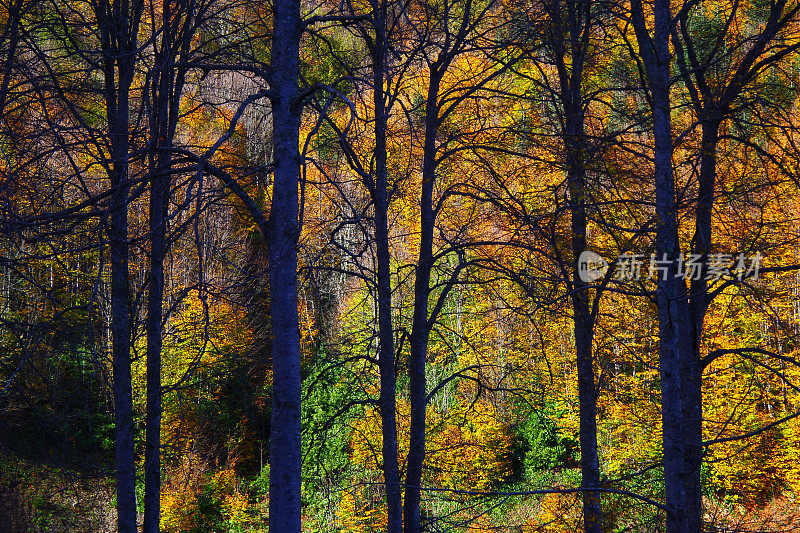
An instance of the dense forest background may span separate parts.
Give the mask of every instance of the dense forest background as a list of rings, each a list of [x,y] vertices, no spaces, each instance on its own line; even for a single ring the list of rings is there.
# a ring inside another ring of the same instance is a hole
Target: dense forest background
[[[787,0],[374,0],[241,2],[237,0],[0,0],[0,532],[300,532],[609,532],[790,531],[800,528],[800,112],[800,4]],[[585,250],[610,264],[585,276]]]

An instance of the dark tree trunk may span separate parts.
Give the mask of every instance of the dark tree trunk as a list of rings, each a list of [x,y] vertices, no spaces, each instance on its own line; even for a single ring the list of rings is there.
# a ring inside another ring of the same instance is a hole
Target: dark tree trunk
[[[556,50],[561,101],[564,111],[563,140],[566,158],[572,236],[571,243],[573,259],[572,272],[572,287],[573,321],[575,340],[580,417],[579,437],[581,450],[582,494],[585,533],[602,533],[603,524],[599,493],[586,490],[600,486],[600,476],[597,440],[597,390],[593,365],[593,346],[594,316],[591,311],[587,284],[579,278],[579,255],[587,249],[587,208],[588,190],[586,168],[588,141],[585,131],[584,101],[582,87],[585,60],[588,53],[588,39],[591,23],[591,2],[567,0],[568,32],[569,42],[556,38],[553,43]],[[567,68],[563,52],[566,47],[570,50],[571,66]],[[553,24],[560,20],[560,10],[552,9]]]
[[[170,152],[177,122],[177,107],[179,103],[182,83],[176,85],[174,77],[174,61],[175,57],[173,16],[170,0],[163,0],[162,5],[162,38],[157,54],[151,90],[152,113],[150,119],[150,149],[148,169],[150,180],[149,217],[150,241],[148,288],[148,305],[146,323],[147,345],[146,363],[147,373],[147,401],[145,425],[146,432],[144,466],[145,474],[144,515],[143,533],[158,533],[160,529],[160,500],[161,484],[160,453],[161,443],[160,436],[162,408],[161,360],[164,287],[164,261],[167,251],[167,222],[171,188],[170,172],[172,157]]]
[[[692,351],[686,362],[686,387],[683,395],[685,404],[683,409],[684,421],[684,434],[683,439],[687,447],[684,469],[687,506],[687,524],[692,531],[702,531],[702,489],[701,466],[703,456],[702,437],[702,371],[700,350],[704,320],[710,301],[705,267],[702,275],[699,279],[691,281],[689,302],[692,334]],[[702,123],[699,188],[693,242],[693,253],[701,255],[705,266],[711,249],[712,221],[712,210],[714,202],[716,179],[716,150],[718,145],[720,121],[716,119]]]
[[[387,501],[387,533],[398,533],[402,532],[402,492],[398,459],[398,443],[396,419],[396,382],[394,352],[394,330],[392,322],[389,232],[388,223],[388,180],[386,143],[388,112],[384,90],[386,82],[386,42],[385,38],[386,2],[381,2],[379,12],[376,18],[376,34],[373,64],[373,101],[375,112],[375,178],[373,194],[375,214],[375,233],[377,264],[377,289],[379,340],[380,390],[379,405],[382,428],[382,458]]]
[[[122,533],[135,533],[137,529],[137,513],[135,488],[134,432],[132,405],[131,362],[130,356],[132,319],[129,283],[127,201],[128,192],[126,163],[115,164],[112,177],[113,199],[109,234],[111,270],[111,315],[113,384],[115,435],[115,464],[118,531]],[[123,136],[127,139],[127,131]]]
[[[686,377],[689,370],[686,359],[687,352],[692,353],[686,289],[683,279],[678,277],[675,266],[678,262],[679,252],[676,209],[671,157],[672,152],[668,100],[666,106],[660,105],[663,101],[654,90],[654,100],[656,208],[659,225],[657,233],[656,257],[668,260],[671,266],[665,279],[659,279],[657,286],[657,301],[659,320],[659,356],[662,403],[662,415],[666,501],[668,510],[667,532],[689,532],[687,520],[687,506],[683,474],[687,455],[687,444],[683,439],[685,387]]]
[[[597,442],[597,390],[593,365],[593,342],[594,320],[589,304],[588,285],[581,280],[578,274],[578,262],[580,254],[587,248],[586,179],[583,161],[585,150],[582,113],[572,125],[572,119],[567,119],[567,135],[565,139],[569,144],[568,173],[571,217],[573,264],[572,276],[573,284],[572,289],[573,319],[576,354],[580,418],[579,432],[581,451],[582,492],[585,533],[602,533],[602,514],[598,492],[585,491],[599,486],[600,478]],[[567,112],[567,118],[573,113]]]
[[[691,359],[694,355],[686,287],[684,280],[678,276],[677,267],[680,251],[674,178],[672,166],[672,147],[670,110],[670,62],[669,39],[672,23],[669,0],[654,0],[654,33],[651,39],[645,23],[645,16],[641,2],[637,0],[632,3],[634,25],[647,76],[653,120],[656,209],[657,222],[656,253],[658,260],[668,260],[670,267],[666,274],[659,276],[656,295],[659,319],[659,355],[662,407],[662,420],[665,486],[668,533],[696,533],[700,530],[690,528],[689,516],[696,511],[690,511],[687,504],[685,469],[689,448],[684,432],[686,412],[684,408],[687,392],[687,378],[691,371]]]
[[[274,160],[274,183],[270,215],[269,266],[271,307],[273,386],[270,445],[270,498],[269,521],[270,530],[277,533],[299,533],[301,525],[300,500],[301,478],[301,388],[299,326],[297,302],[297,246],[300,229],[298,195],[300,165],[299,152],[299,132],[302,107],[299,101],[299,42],[302,31],[299,0],[276,0],[273,5],[274,21],[270,82],[273,122]]]
[[[136,41],[141,4],[137,2],[132,9],[126,0],[111,5],[105,4],[97,6],[97,19],[101,28],[102,48],[105,53],[103,71],[111,155],[110,179],[112,190],[109,235],[111,270],[111,314],[113,386],[115,430],[115,464],[118,532],[123,533],[135,533],[137,529],[137,512],[135,488],[134,428],[133,419],[130,351],[134,318],[130,290],[128,224],[127,209],[130,186],[129,179],[129,100],[137,48]]]
[[[170,183],[164,167],[160,165],[158,169],[151,167],[150,205],[149,209],[151,242],[150,257],[150,270],[148,278],[148,308],[146,322],[147,346],[146,362],[147,374],[147,400],[145,427],[146,432],[144,466],[145,474],[144,515],[143,533],[157,533],[160,529],[160,489],[161,485],[160,468],[161,385],[162,311],[164,292],[164,260],[166,249],[166,239],[167,211]]]
[[[582,478],[581,483],[583,503],[584,525],[584,533],[601,533],[603,524],[599,493],[586,490],[598,487],[600,483],[599,462],[597,443],[597,392],[593,367],[593,320],[589,316],[587,301],[574,306],[574,329],[576,348],[580,415],[580,426],[581,468]],[[580,291],[580,283],[578,283],[575,290]]]
[[[426,105],[425,132],[420,203],[420,246],[414,286],[414,302],[409,364],[410,439],[407,466],[404,506],[404,533],[421,533],[421,518],[420,513],[422,472],[425,455],[425,425],[427,398],[425,373],[428,341],[431,327],[428,315],[431,273],[433,265],[433,235],[435,224],[435,215],[433,205],[436,165],[436,138],[439,123],[437,99],[441,77],[438,71],[432,70]]]

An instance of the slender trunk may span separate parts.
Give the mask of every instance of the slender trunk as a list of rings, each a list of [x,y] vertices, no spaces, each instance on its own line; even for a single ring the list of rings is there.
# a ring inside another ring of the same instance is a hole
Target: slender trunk
[[[588,285],[578,277],[578,262],[580,254],[587,248],[586,183],[585,169],[583,164],[585,141],[583,129],[583,120],[578,100],[572,113],[567,113],[567,131],[567,141],[572,148],[568,148],[569,183],[572,237],[573,267],[573,292],[572,296],[578,384],[580,419],[579,433],[581,450],[582,494],[585,533],[602,533],[602,516],[599,493],[585,490],[600,486],[600,478],[597,439],[597,392],[593,364],[593,340],[594,320],[589,308]]]
[[[593,320],[587,317],[588,307],[585,302],[575,307],[574,327],[577,362],[580,420],[581,471],[582,477],[581,484],[583,501],[584,533],[601,533],[603,529],[602,512],[600,502],[600,493],[587,490],[600,486],[599,460],[597,442],[597,392],[592,361],[593,357]]]
[[[129,191],[129,94],[134,74],[135,34],[129,23],[130,9],[128,2],[124,1],[114,6],[113,18],[108,19],[108,13],[103,12],[98,18],[105,23],[103,47],[107,52],[104,68],[105,92],[112,162],[111,169],[112,204],[109,230],[111,273],[111,314],[113,388],[115,424],[115,464],[118,532],[133,533],[137,531],[137,511],[135,487],[134,429],[133,418],[130,350],[132,341],[133,315],[130,291],[129,252],[127,208]]]
[[[582,281],[578,275],[580,254],[587,249],[587,201],[586,162],[588,142],[585,132],[585,119],[582,87],[584,62],[587,52],[585,33],[591,23],[591,4],[569,0],[567,4],[569,29],[569,44],[559,39],[554,40],[553,46],[558,56],[557,64],[561,101],[564,111],[564,124],[563,139],[566,155],[567,175],[572,236],[571,243],[573,259],[572,272],[572,298],[578,384],[580,419],[579,435],[581,448],[582,494],[585,533],[602,533],[602,516],[599,493],[586,490],[600,486],[600,477],[597,438],[597,393],[593,364],[593,342],[594,320],[589,303],[588,284]],[[569,71],[562,52],[565,46],[569,46],[571,62]],[[554,9],[551,17],[558,21],[558,10]]]
[[[657,285],[657,302],[659,318],[659,357],[662,394],[662,416],[666,502],[668,510],[667,529],[668,533],[689,532],[685,488],[683,477],[686,448],[682,435],[685,360],[686,350],[690,348],[688,311],[685,281],[678,276],[677,267],[680,251],[674,178],[672,166],[672,148],[670,106],[669,36],[671,20],[669,0],[655,0],[654,61],[649,65],[653,112],[657,231],[656,255],[669,261],[670,267],[667,275],[659,278]]]
[[[270,499],[269,520],[270,530],[277,533],[299,533],[301,526],[300,500],[301,478],[301,388],[299,326],[297,302],[297,246],[300,228],[299,223],[298,194],[300,163],[299,154],[299,133],[302,108],[299,101],[299,42],[301,33],[300,0],[276,0],[273,5],[274,23],[270,81],[273,121],[274,163],[274,181],[270,217],[269,261],[272,340],[273,389],[270,443]]]
[[[433,206],[433,195],[436,165],[436,137],[438,126],[438,113],[437,100],[440,76],[432,71],[426,104],[426,116],[420,204],[420,246],[415,278],[413,320],[410,347],[409,371],[410,436],[404,499],[404,533],[421,533],[420,503],[421,497],[422,471],[425,455],[425,421],[427,400],[425,368],[430,327],[428,315],[428,301],[430,293],[430,282],[433,263],[433,237],[435,217]]]
[[[111,321],[113,382],[115,437],[115,464],[118,532],[123,533],[134,533],[137,528],[137,513],[135,489],[134,432],[132,402],[131,367],[130,351],[131,345],[131,304],[129,283],[127,201],[128,190],[126,169],[115,169],[112,179],[113,194],[110,230],[111,296]],[[119,167],[127,167],[124,163]]]
[[[398,458],[398,442],[396,420],[396,382],[394,356],[393,328],[391,310],[391,289],[386,192],[386,183],[385,179],[376,179],[376,239],[378,270],[377,277],[379,334],[380,344],[380,407],[382,426],[383,446],[382,450],[384,474],[386,486],[388,519],[387,528],[388,533],[399,533],[402,529],[402,499]],[[383,163],[385,173],[385,159]]]
[[[402,497],[398,459],[398,442],[396,420],[396,381],[394,355],[394,330],[392,321],[391,300],[390,255],[388,223],[388,192],[387,149],[386,144],[388,111],[384,91],[386,72],[386,46],[384,28],[386,5],[382,1],[380,13],[376,19],[376,37],[373,80],[375,119],[375,181],[374,185],[375,229],[377,264],[377,287],[379,336],[380,396],[379,400],[383,438],[382,455],[387,504],[387,533],[398,533],[402,532]]]
[[[146,432],[144,466],[145,474],[144,517],[143,533],[158,533],[160,525],[160,442],[161,410],[161,361],[162,339],[162,311],[164,292],[164,266],[169,180],[159,169],[151,178],[150,203],[149,211],[151,240],[148,300],[148,309],[146,321],[147,343],[146,365],[147,371],[147,407],[145,425]]]
[[[702,373],[700,348],[701,344],[704,319],[709,305],[708,282],[706,278],[708,255],[711,251],[712,213],[715,192],[716,172],[716,152],[719,136],[720,120],[713,120],[702,123],[700,174],[693,243],[693,252],[702,256],[704,267],[702,274],[698,279],[691,281],[689,308],[692,332],[692,351],[686,356],[685,384],[683,413],[684,417],[684,434],[683,439],[687,447],[684,469],[688,527],[694,531],[700,531],[702,527],[702,488],[701,467],[703,455],[702,442]]]
[[[173,68],[174,62],[172,37],[170,0],[165,0],[162,4],[163,31],[160,49],[158,53],[152,89],[153,112],[150,121],[151,149],[149,157],[150,193],[149,206],[149,223],[151,244],[149,261],[150,267],[148,278],[148,308],[146,321],[147,345],[146,363],[147,367],[147,407],[145,425],[146,432],[144,465],[145,475],[144,516],[143,533],[158,533],[160,529],[160,435],[162,410],[161,371],[162,331],[164,288],[164,261],[167,250],[167,221],[171,181],[169,172],[171,164],[170,148],[174,130],[170,123],[170,105],[174,98]]]

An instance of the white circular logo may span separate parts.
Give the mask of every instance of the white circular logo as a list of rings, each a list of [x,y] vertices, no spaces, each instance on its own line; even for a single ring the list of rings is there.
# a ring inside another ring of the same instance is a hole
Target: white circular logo
[[[578,262],[578,273],[579,277],[583,282],[588,283],[595,281],[603,277],[608,270],[608,262],[596,253],[585,249],[580,255]]]

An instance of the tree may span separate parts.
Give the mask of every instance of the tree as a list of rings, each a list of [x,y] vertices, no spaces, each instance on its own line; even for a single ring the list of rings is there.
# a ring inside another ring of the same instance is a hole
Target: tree
[[[589,296],[589,282],[580,278],[580,256],[587,248],[588,211],[592,208],[592,192],[589,180],[593,156],[592,140],[586,130],[585,117],[591,97],[585,88],[592,64],[599,53],[596,32],[600,31],[602,6],[597,2],[568,0],[564,1],[543,2],[542,8],[548,18],[542,37],[546,47],[546,53],[555,66],[554,82],[550,81],[543,70],[543,91],[554,96],[560,109],[557,134],[561,144],[559,148],[563,152],[567,185],[568,207],[571,219],[571,265],[562,262],[561,266],[572,302],[580,412],[580,424],[582,487],[584,531],[598,533],[604,528],[598,493],[587,490],[600,485],[600,470],[597,443],[597,401],[599,389],[595,377],[593,357],[593,340],[598,300],[602,292],[598,289],[593,300]]]
[[[412,21],[413,33],[427,80],[427,86],[422,96],[422,158],[420,170],[419,213],[420,224],[419,245],[415,268],[411,332],[409,336],[409,398],[410,408],[409,451],[406,471],[403,524],[405,533],[418,533],[422,530],[420,505],[421,499],[423,464],[425,457],[425,429],[426,411],[430,398],[427,388],[426,363],[430,334],[438,319],[450,290],[457,285],[463,270],[477,261],[467,261],[463,252],[469,245],[464,242],[442,242],[440,248],[434,249],[437,221],[447,200],[457,195],[458,187],[448,183],[446,192],[437,197],[443,163],[454,154],[474,148],[468,134],[441,135],[441,129],[464,102],[472,98],[514,64],[517,59],[512,53],[503,57],[502,29],[506,21],[495,12],[496,2],[477,3],[467,0],[463,2],[446,0],[441,6],[419,5],[419,16]],[[468,82],[445,84],[447,74],[459,57],[468,58],[472,53],[484,58],[489,66],[485,72],[469,74]],[[432,278],[435,267],[451,253],[458,255],[458,263],[444,280]],[[440,288],[431,306],[429,301],[434,295],[432,281]],[[483,144],[476,151],[486,149]]]
[[[26,8],[19,10],[20,18],[12,17],[4,37],[9,39],[5,67],[6,76],[2,90],[3,103],[8,103],[10,72],[19,76],[13,86],[26,85],[31,88],[21,105],[27,107],[26,116],[18,125],[25,123],[36,148],[19,153],[11,174],[17,179],[38,174],[43,156],[57,154],[66,158],[68,169],[76,175],[70,186],[76,196],[85,195],[80,202],[46,213],[33,213],[29,218],[32,224],[83,220],[98,215],[108,242],[110,265],[110,299],[117,498],[117,522],[120,533],[136,531],[137,513],[135,487],[134,431],[131,383],[131,347],[136,318],[131,284],[129,223],[128,214],[132,185],[132,141],[136,130],[131,119],[131,95],[139,52],[138,35],[144,2],[101,2],[76,7],[51,1],[25,19]],[[83,156],[102,169],[108,181],[108,189],[98,192],[86,178],[95,171],[91,164],[82,165]],[[75,22],[86,17],[94,21],[90,29]],[[60,43],[62,48],[51,49],[46,43]],[[26,58],[17,69],[12,67],[22,57]],[[80,83],[93,76],[92,83]],[[84,94],[82,99],[75,98],[75,94]]]
[[[704,317],[712,299],[706,274],[712,249],[712,212],[715,199],[716,163],[720,124],[732,114],[734,103],[764,68],[793,52],[797,44],[771,43],[780,30],[790,25],[797,12],[797,7],[788,7],[785,2],[771,4],[763,25],[758,32],[742,39],[753,43],[744,53],[734,52],[736,46],[726,47],[738,7],[723,17],[722,27],[715,29],[702,21],[703,16],[694,3],[680,4],[677,17],[672,18],[669,2],[657,2],[653,6],[654,30],[652,37],[647,27],[645,11],[641,2],[632,3],[631,19],[639,46],[653,120],[657,232],[655,257],[670,264],[657,283],[664,447],[664,463],[669,531],[699,531],[702,526],[702,494],[701,465],[703,454],[702,425],[702,382],[703,360],[700,353]],[[676,271],[682,248],[678,237],[680,201],[676,193],[672,158],[673,147],[671,122],[670,36],[677,55],[680,72],[702,131],[697,197],[694,209],[695,225],[691,251],[700,255],[704,264],[701,275],[693,278],[688,289],[680,273]],[[693,25],[709,26],[694,35]]]
[[[661,383],[664,472],[667,510],[667,531],[671,533],[697,531],[700,519],[700,508],[687,506],[686,475],[700,475],[685,471],[684,459],[688,451],[683,440],[683,397],[687,392],[684,382],[692,374],[691,361],[686,357],[691,351],[689,311],[684,282],[677,271],[680,246],[678,235],[677,201],[672,163],[673,146],[672,139],[670,89],[671,85],[669,41],[673,23],[670,0],[654,0],[652,10],[653,34],[647,24],[650,13],[646,11],[641,0],[634,0],[631,4],[631,19],[641,55],[643,74],[646,80],[649,104],[652,112],[654,177],[657,232],[655,249],[657,257],[668,265],[666,272],[657,280],[657,299],[659,322],[659,358]]]
[[[156,533],[160,531],[161,461],[162,364],[161,359],[164,320],[163,313],[165,282],[164,261],[169,248],[169,206],[172,195],[173,167],[173,143],[181,116],[180,106],[188,68],[176,64],[188,64],[191,58],[192,44],[203,20],[202,14],[208,6],[194,2],[163,0],[161,7],[161,26],[153,28],[154,66],[151,72],[149,87],[144,88],[149,100],[149,129],[148,174],[150,187],[149,202],[149,241],[148,305],[145,323],[147,339],[147,410],[145,420],[145,455],[144,460],[145,480],[143,533]]]
[[[744,92],[751,87],[757,87],[758,79],[773,65],[793,54],[800,45],[784,36],[778,37],[779,33],[786,31],[795,23],[800,6],[780,1],[771,4],[763,17],[754,16],[759,24],[753,34],[735,35],[734,24],[746,16],[746,8],[735,2],[725,14],[709,17],[702,4],[683,6],[671,31],[678,66],[701,130],[697,197],[694,203],[694,232],[689,251],[697,256],[703,265],[701,275],[691,280],[686,297],[688,302],[693,353],[686,356],[689,375],[684,377],[686,385],[682,391],[683,411],[683,441],[688,447],[685,456],[684,472],[689,473],[685,485],[690,528],[697,531],[702,525],[702,483],[700,469],[703,456],[702,421],[702,387],[703,359],[701,351],[704,319],[714,296],[708,282],[709,256],[714,250],[712,215],[717,193],[717,154],[720,142],[720,129],[724,121],[730,120],[735,113],[752,106]],[[745,47],[745,42],[751,42],[753,46]]]
[[[276,0],[273,5],[273,35],[269,76],[273,122],[274,178],[269,221],[268,243],[272,342],[273,387],[270,446],[270,530],[289,533],[300,531],[301,405],[300,347],[297,290],[297,245],[300,229],[298,192],[301,166],[299,151],[300,123],[302,108],[299,85],[299,47],[303,29],[299,0]]]
[[[299,188],[301,167],[305,164],[300,153],[300,127],[304,100],[308,95],[300,91],[300,43],[304,28],[314,20],[302,21],[299,0],[278,0],[272,4],[272,44],[268,69],[264,71],[256,58],[250,57],[251,62],[242,68],[260,76],[266,76],[269,88],[257,91],[241,101],[230,119],[228,129],[202,155],[181,149],[181,154],[196,163],[198,173],[208,173],[217,178],[238,197],[268,243],[273,394],[270,429],[270,528],[279,531],[300,531],[301,507],[300,491],[301,487],[301,388],[297,274],[297,247],[301,229]],[[267,96],[271,102],[273,154],[273,186],[268,220],[262,210],[237,179],[211,160],[222,145],[232,137],[243,114],[248,106]],[[203,65],[210,70],[230,70],[230,65]]]
[[[400,176],[389,176],[387,138],[390,131],[390,121],[400,104],[400,94],[414,55],[403,49],[401,36],[406,27],[406,2],[379,0],[371,3],[366,15],[352,6],[350,11],[340,15],[346,28],[353,28],[366,47],[369,59],[367,67],[348,64],[346,57],[336,57],[337,63],[347,71],[347,79],[352,81],[357,91],[364,91],[364,97],[371,105],[371,109],[349,109],[354,119],[366,122],[372,121],[373,146],[369,154],[360,153],[358,145],[364,141],[365,131],[343,129],[331,122],[350,167],[358,176],[368,192],[373,209],[372,239],[375,247],[373,265],[361,265],[359,269],[374,290],[377,310],[379,389],[378,407],[381,419],[382,450],[381,455],[386,494],[387,516],[387,532],[398,533],[402,532],[402,490],[398,451],[397,406],[397,369],[395,357],[395,327],[392,308],[392,262],[390,228],[390,206],[401,180]]]
[[[444,124],[459,129],[456,109],[464,102],[491,98],[477,95],[490,82],[497,79],[514,60],[507,57],[507,64],[497,57],[503,18],[493,11],[495,4],[446,3],[441,13],[428,6],[389,2],[372,4],[369,9],[354,10],[341,16],[347,29],[352,27],[365,44],[370,62],[367,67],[349,65],[343,53],[339,63],[358,88],[366,86],[364,108],[350,104],[356,122],[371,121],[374,146],[368,146],[366,156],[360,152],[366,132],[354,127],[349,130],[331,121],[349,165],[367,189],[374,218],[374,229],[361,229],[375,246],[374,264],[359,265],[357,275],[375,288],[378,325],[380,384],[379,401],[382,430],[382,466],[387,493],[389,529],[420,530],[420,506],[425,434],[425,411],[433,396],[464,373],[443,378],[428,393],[425,375],[429,337],[454,286],[459,285],[461,274],[475,261],[464,261],[467,242],[443,240],[434,244],[436,228],[444,232],[444,225],[435,218],[444,212],[443,203],[458,196],[459,183],[466,189],[471,185],[458,180],[436,179],[447,159],[479,143],[483,125],[467,128],[464,133],[450,133],[442,140],[438,129]],[[413,215],[420,213],[419,251],[414,264],[416,271],[410,335],[409,377],[411,402],[410,450],[406,475],[403,519],[397,513],[400,503],[399,483],[392,480],[399,470],[396,411],[395,353],[392,308],[391,257],[389,218],[392,198],[403,185],[411,190],[417,185],[403,173],[400,153],[393,154],[391,178],[388,168],[387,133],[391,130],[395,136],[406,135],[408,156],[422,158],[420,197]],[[424,67],[420,81],[425,85],[416,99],[402,92],[417,89],[417,62],[422,58]],[[472,61],[489,70],[483,75],[464,74],[459,70]],[[448,192],[436,198],[433,190],[446,181]],[[361,223],[362,212],[357,212],[350,223]],[[416,153],[416,138],[421,138],[421,153]],[[455,267],[448,266],[452,257],[458,257]],[[405,114],[394,111],[405,105]],[[409,130],[397,125],[407,121]],[[464,62],[450,70],[459,58]]]
[[[130,157],[130,90],[134,77],[138,46],[139,23],[143,14],[144,2],[140,0],[111,4],[104,1],[94,5],[100,36],[104,90],[110,149],[110,170],[111,202],[108,227],[111,268],[111,300],[113,357],[116,469],[117,493],[117,520],[119,533],[134,533],[137,528],[137,512],[135,486],[135,466],[131,379],[131,348],[134,317],[131,295],[129,264],[128,208],[130,185],[129,165]]]

